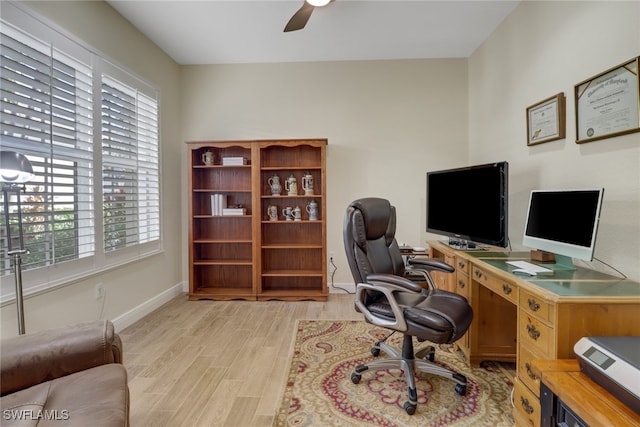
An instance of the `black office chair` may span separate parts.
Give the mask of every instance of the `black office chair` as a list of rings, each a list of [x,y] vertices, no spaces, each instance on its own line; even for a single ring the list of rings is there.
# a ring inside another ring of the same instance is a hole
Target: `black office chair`
[[[433,374],[457,381],[454,390],[461,395],[466,394],[466,377],[434,363],[432,346],[425,351],[414,353],[413,337],[436,344],[453,343],[464,335],[472,321],[473,311],[465,298],[457,294],[437,289],[429,275],[430,271],[454,272],[454,268],[445,263],[429,258],[417,258],[410,261],[410,267],[406,267],[395,238],[396,220],[395,208],[385,199],[375,198],[363,198],[350,203],[346,213],[343,232],[345,248],[350,268],[356,284],[356,309],[364,315],[366,322],[391,330],[403,334],[403,343],[401,351],[385,342],[388,337],[376,343],[370,352],[377,357],[381,350],[390,357],[357,366],[351,376],[352,383],[358,384],[361,379],[361,374],[367,370],[400,369],[405,373],[409,399],[404,405],[405,411],[411,416],[417,408],[417,394],[415,380],[415,371]],[[408,272],[410,276],[418,273],[427,279],[428,289],[406,277]]]

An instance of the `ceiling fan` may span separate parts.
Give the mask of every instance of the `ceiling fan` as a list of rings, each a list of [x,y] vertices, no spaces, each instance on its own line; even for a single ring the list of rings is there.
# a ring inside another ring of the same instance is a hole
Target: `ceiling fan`
[[[335,0],[305,0],[303,4],[299,10],[294,14],[288,22],[283,32],[289,32],[299,30],[304,28],[310,17],[313,11],[317,7],[323,7]]]

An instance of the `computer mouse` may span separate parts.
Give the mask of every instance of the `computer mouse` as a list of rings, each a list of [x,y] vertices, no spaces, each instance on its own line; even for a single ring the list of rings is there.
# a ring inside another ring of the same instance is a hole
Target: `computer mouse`
[[[528,271],[524,269],[518,268],[513,270],[512,269],[512,273],[518,275],[522,275],[531,277],[532,276],[536,276],[536,273],[534,272]]]

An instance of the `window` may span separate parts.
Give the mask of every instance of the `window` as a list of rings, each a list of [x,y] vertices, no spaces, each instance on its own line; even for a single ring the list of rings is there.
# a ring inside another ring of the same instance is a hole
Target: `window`
[[[36,176],[20,195],[25,247],[30,251],[23,258],[23,271],[32,279],[25,282],[25,290],[54,286],[71,278],[86,275],[160,249],[160,215],[158,105],[157,90],[134,76],[13,6],[10,11],[5,13],[4,4],[0,29],[0,149],[16,151],[26,155],[32,163]],[[12,295],[12,265],[7,253],[4,199],[0,205],[0,268],[3,300]],[[7,203],[12,239],[17,236],[16,193],[9,193]]]
[[[102,80],[102,181],[104,228],[104,250],[108,251],[154,240],[159,238],[159,206],[157,132],[157,102],[151,98],[139,93],[134,89],[126,86],[104,74]]]

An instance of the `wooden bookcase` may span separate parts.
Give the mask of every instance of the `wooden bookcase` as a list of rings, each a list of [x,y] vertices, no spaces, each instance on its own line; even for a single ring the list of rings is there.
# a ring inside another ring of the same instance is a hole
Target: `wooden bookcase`
[[[260,223],[261,246],[260,250],[261,272],[258,285],[258,299],[276,299],[293,300],[303,299],[326,300],[327,295],[326,280],[326,223],[324,219],[325,211],[325,166],[326,140],[297,140],[293,141],[260,141],[260,179],[258,184],[261,197],[261,207],[262,217]],[[282,211],[287,207],[299,207],[302,212],[300,221],[287,221],[282,218]],[[313,176],[314,186],[313,195],[305,195],[302,186],[302,176],[308,173]],[[274,174],[279,177],[283,187],[281,195],[272,195],[268,181]],[[288,195],[284,187],[287,179],[293,174],[298,184],[298,196]],[[312,200],[318,204],[318,220],[310,220],[306,208]],[[267,217],[267,208],[270,204],[276,206],[279,214],[277,221],[270,221]]]
[[[209,298],[214,299],[253,299],[256,292],[254,281],[254,264],[256,248],[252,224],[253,218],[253,194],[254,168],[252,163],[255,147],[249,142],[221,142],[215,143],[189,143],[189,254],[189,299]],[[213,214],[212,198],[213,194],[221,194],[226,197],[228,205],[241,205],[247,210],[245,215],[222,216]],[[221,162],[223,157],[243,157],[248,159],[248,164],[237,166],[223,166]],[[205,165],[201,157],[207,151],[212,151],[214,160],[214,165]]]
[[[204,299],[227,300],[233,299],[258,300],[327,300],[326,220],[326,187],[325,183],[326,139],[305,139],[301,140],[214,141],[187,142],[189,161],[189,296],[191,300]],[[224,194],[228,207],[242,205],[246,212],[242,215],[213,215],[212,194]],[[286,207],[300,208],[301,220],[285,220],[282,213]],[[284,183],[291,176],[295,177],[298,184],[298,195],[288,195]],[[243,157],[247,159],[247,165],[222,165],[222,157]],[[268,180],[275,175],[280,178],[282,189],[280,195],[273,195]],[[306,194],[302,186],[302,175],[311,175],[313,179],[313,194]],[[317,203],[318,218],[312,221],[306,207],[313,202]],[[277,220],[270,220],[267,213],[268,206],[276,206],[278,214]],[[207,150],[212,152],[214,161],[212,165],[204,165],[203,155]]]

